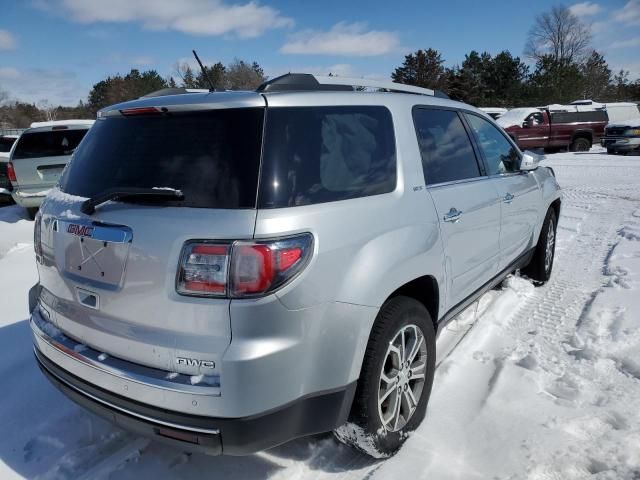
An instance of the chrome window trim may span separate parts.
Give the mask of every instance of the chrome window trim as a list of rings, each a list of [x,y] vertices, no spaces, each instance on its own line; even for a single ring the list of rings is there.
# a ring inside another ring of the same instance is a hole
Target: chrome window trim
[[[464,179],[462,179],[434,184],[430,184],[426,185],[427,189],[439,188],[443,187],[452,186],[460,184],[472,183],[475,182],[489,180],[491,177],[484,175],[483,176],[475,177]]]

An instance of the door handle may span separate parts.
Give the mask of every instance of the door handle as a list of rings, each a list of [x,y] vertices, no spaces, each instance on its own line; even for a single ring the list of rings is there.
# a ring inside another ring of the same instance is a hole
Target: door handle
[[[508,204],[512,202],[515,197],[511,193],[507,193],[503,198],[503,203],[507,203]]]
[[[462,212],[458,210],[454,207],[452,207],[446,215],[444,215],[443,219],[446,223],[447,222],[457,223],[460,219]]]

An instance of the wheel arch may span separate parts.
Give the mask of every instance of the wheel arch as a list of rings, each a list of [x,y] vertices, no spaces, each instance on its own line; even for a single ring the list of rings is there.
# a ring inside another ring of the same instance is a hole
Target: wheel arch
[[[588,129],[581,129],[573,132],[571,139],[571,143],[573,143],[576,139],[580,138],[584,138],[590,141],[591,145],[593,142],[594,134],[592,130]]]
[[[405,296],[416,300],[423,304],[429,313],[435,330],[437,333],[440,302],[440,291],[438,283],[435,277],[431,275],[423,275],[408,282],[398,288],[389,295],[385,301],[398,296]]]

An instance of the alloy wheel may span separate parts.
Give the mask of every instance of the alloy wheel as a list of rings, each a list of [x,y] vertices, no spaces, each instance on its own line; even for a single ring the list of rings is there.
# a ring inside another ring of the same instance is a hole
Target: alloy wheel
[[[416,410],[424,389],[427,354],[427,350],[423,332],[418,326],[411,324],[402,327],[396,334],[388,346],[380,375],[378,399],[378,412],[382,424],[387,431],[395,432],[401,430],[409,421]]]

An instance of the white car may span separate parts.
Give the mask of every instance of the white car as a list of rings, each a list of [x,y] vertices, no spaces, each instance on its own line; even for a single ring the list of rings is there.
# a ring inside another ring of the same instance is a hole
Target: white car
[[[551,276],[561,195],[553,170],[538,163],[541,158],[522,151],[490,117],[472,106],[447,99],[438,91],[374,80],[290,74],[270,80],[253,92],[211,92],[149,97],[104,108],[35,218],[33,239],[40,281],[28,293],[36,358],[48,379],[74,401],[123,428],[173,444],[176,448],[231,455],[251,454],[306,435],[335,430],[339,439],[377,458],[393,455],[425,416],[436,365],[471,326],[456,316],[516,269],[541,284]]]
[[[13,144],[19,138],[19,134],[0,134],[0,204],[5,203],[8,201],[11,202],[11,195],[10,197],[11,185],[7,173],[7,165],[9,161],[9,153]]]
[[[11,150],[7,167],[7,174],[13,188],[11,194],[15,202],[28,209],[29,215],[33,218],[47,193],[57,182],[64,168],[70,159],[73,152],[94,122],[93,120],[66,120],[62,121],[42,122],[33,123],[30,128],[25,131],[15,143]]]

